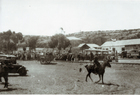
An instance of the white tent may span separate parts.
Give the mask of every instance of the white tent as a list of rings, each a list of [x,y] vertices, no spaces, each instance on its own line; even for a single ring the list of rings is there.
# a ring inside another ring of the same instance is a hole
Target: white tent
[[[89,52],[93,52],[95,54],[108,54],[108,50],[97,49],[93,48],[88,48],[90,49],[85,49],[85,51]]]
[[[98,51],[98,49],[92,48],[88,48],[90,49],[85,49],[85,51]]]
[[[85,49],[85,51],[107,51],[105,50],[98,49],[92,48],[88,48],[90,49]]]
[[[72,40],[83,40],[81,38],[73,37],[67,37],[67,39]]]

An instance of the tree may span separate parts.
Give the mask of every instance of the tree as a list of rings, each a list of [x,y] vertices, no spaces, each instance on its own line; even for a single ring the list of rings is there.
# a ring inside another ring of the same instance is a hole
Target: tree
[[[59,36],[56,35],[52,36],[50,42],[49,40],[48,45],[50,48],[54,48],[53,49],[57,47],[58,43],[58,37]]]
[[[23,36],[22,33],[18,32],[20,33],[16,33],[16,38],[17,36],[18,41],[22,41],[23,40]]]
[[[17,35],[18,33],[13,32],[10,30],[7,31],[2,33],[0,33],[0,45],[1,43],[0,47],[2,51],[3,49],[8,52],[11,51],[16,50],[17,49],[17,45],[18,41],[19,40]],[[20,32],[21,36],[19,37],[22,37],[22,32],[21,34]]]
[[[31,51],[32,50],[34,49],[35,51],[36,46],[39,36],[33,36],[31,37],[30,37],[28,41],[28,45]]]
[[[96,37],[92,39],[92,43],[94,43],[98,45],[102,45],[106,40],[107,39],[101,36],[98,37]]]
[[[50,41],[48,43],[49,47],[52,48],[56,48],[60,51],[61,49],[65,49],[64,50],[70,45],[72,44],[70,43],[69,39],[67,39],[65,35],[61,34],[57,34],[53,36],[52,36]]]

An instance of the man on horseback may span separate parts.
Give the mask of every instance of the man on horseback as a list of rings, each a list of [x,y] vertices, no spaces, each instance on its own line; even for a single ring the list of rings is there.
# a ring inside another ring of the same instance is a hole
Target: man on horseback
[[[104,82],[103,83],[103,78],[105,71],[106,66],[107,67],[111,67],[110,63],[108,62],[112,62],[111,61],[105,58],[103,61],[103,62],[101,65],[98,61],[98,57],[95,57],[93,65],[85,65],[86,70],[87,68],[88,74],[86,76],[86,82],[88,77],[93,81],[90,75],[92,73],[96,74],[97,75],[98,73],[99,77],[99,80],[94,83],[96,83],[100,82],[101,79],[103,84]]]
[[[100,70],[98,70],[100,66],[100,64],[98,60],[98,59],[97,55],[94,59],[93,65],[95,74],[98,74],[96,73]]]
[[[94,58],[94,56],[92,52],[90,52],[90,59],[91,63]]]

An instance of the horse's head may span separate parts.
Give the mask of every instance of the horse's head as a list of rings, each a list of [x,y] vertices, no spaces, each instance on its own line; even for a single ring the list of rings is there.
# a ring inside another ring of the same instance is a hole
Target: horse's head
[[[111,67],[110,63],[111,61],[110,60],[106,60],[105,62],[105,66],[110,67]]]

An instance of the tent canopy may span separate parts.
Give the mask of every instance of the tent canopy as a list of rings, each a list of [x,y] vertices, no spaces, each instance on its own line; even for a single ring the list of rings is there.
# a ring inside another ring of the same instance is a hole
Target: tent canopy
[[[93,48],[88,48],[90,49],[85,49],[85,51],[98,51],[96,52],[100,51],[98,52],[106,51],[107,53],[108,50],[97,49]]]

